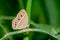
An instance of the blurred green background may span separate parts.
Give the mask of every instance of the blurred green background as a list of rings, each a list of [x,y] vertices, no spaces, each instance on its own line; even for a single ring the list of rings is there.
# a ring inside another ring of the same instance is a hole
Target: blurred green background
[[[0,38],[2,38],[6,33],[8,33],[8,32],[13,32],[13,31],[16,31],[12,29],[12,25],[11,25],[11,22],[12,20],[21,9],[25,9],[26,10],[27,6],[29,8],[29,5],[31,4],[31,8],[30,8],[30,16],[29,17],[30,17],[30,20],[32,20],[33,22],[37,24],[40,25],[40,24],[43,24],[42,26],[39,26],[37,27],[37,30],[38,28],[43,26],[43,28],[46,28],[44,25],[48,25],[49,27],[53,28],[55,26],[60,33],[60,30],[59,30],[60,29],[60,0],[31,0],[30,4],[28,4],[28,2],[29,0],[0,0]],[[39,32],[29,32],[29,33],[21,33],[16,35],[10,36],[9,37],[3,40],[58,40],[52,36],[48,34],[42,32],[39,33]],[[32,25],[30,25],[30,27],[35,28],[35,26]],[[50,28],[47,28],[47,32]],[[29,14],[29,12],[27,14]],[[51,25],[50,27],[49,25]],[[27,4],[28,4],[28,5]],[[37,26],[37,25],[36,25]],[[52,27],[51,26],[52,26]],[[59,28],[59,29],[58,28]],[[52,34],[53,35],[53,34]],[[60,37],[60,36],[59,37]]]

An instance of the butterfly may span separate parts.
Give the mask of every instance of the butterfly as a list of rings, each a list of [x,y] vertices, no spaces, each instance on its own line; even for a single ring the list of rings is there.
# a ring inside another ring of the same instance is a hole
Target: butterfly
[[[28,27],[28,17],[27,12],[23,9],[21,10],[20,11],[17,15],[12,21],[12,28],[15,29],[23,29]]]

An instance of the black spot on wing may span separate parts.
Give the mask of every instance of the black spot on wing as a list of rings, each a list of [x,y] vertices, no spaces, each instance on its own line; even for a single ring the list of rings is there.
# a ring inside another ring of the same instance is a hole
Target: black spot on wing
[[[23,15],[20,16],[23,17]]]
[[[20,20],[19,17],[18,20]]]

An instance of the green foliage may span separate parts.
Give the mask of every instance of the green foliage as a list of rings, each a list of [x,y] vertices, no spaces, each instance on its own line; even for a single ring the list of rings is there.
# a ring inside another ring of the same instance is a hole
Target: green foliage
[[[60,40],[60,4],[59,0],[0,0],[0,40],[20,40],[18,39],[23,40],[21,39],[26,40]],[[19,11],[20,10],[22,9],[25,9],[28,15],[29,25],[30,29],[25,30],[27,29],[19,30],[13,30],[11,26],[12,26],[11,23],[12,20],[16,15]]]

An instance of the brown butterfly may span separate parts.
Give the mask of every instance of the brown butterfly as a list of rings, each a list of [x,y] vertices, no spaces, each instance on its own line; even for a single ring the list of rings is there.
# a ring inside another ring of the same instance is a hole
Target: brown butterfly
[[[12,21],[12,28],[15,29],[23,29],[28,27],[28,16],[25,10],[23,8]]]

